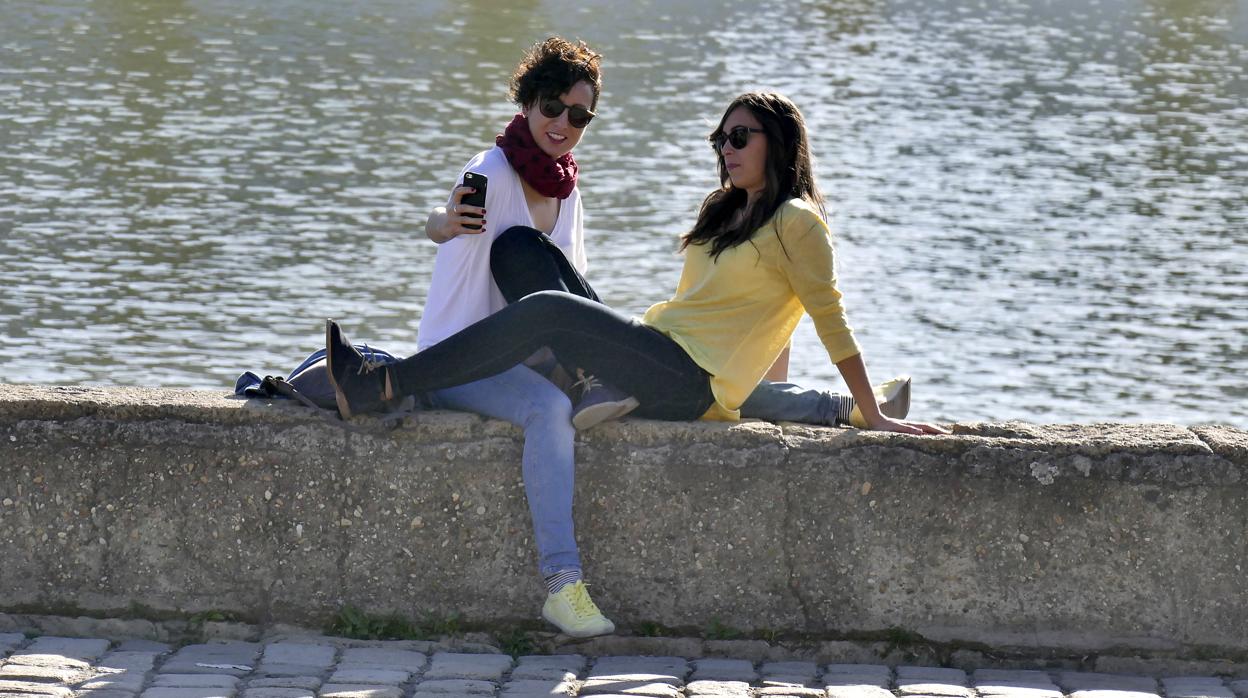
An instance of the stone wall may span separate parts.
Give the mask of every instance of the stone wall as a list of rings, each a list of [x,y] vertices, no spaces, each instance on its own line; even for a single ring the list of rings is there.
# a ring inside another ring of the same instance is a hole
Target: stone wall
[[[1248,433],[1233,428],[1111,424],[1038,426],[1020,423],[956,425],[953,437],[919,437],[764,423],[667,423],[628,419],[580,435],[576,522],[595,599],[627,631],[652,622],[690,635],[712,626],[762,636],[785,634],[831,639],[914,632],[933,641],[1074,651],[1120,648],[1174,652],[1248,652],[1248,538]],[[510,425],[452,412],[420,412],[395,428],[366,418],[345,428],[291,404],[239,400],[203,391],[0,386],[0,612],[172,616],[219,610],[253,622],[321,625],[344,605],[416,618],[458,616],[467,624],[532,623],[542,599],[520,473],[520,433]]]

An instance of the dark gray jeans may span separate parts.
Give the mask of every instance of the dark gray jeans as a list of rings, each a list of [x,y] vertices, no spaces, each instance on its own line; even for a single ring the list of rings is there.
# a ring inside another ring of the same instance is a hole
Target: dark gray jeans
[[[508,370],[542,347],[549,347],[563,364],[578,367],[638,399],[637,416],[669,420],[695,420],[714,403],[708,376],[676,342],[660,332],[592,300],[561,291],[542,291],[525,297],[439,343],[390,366],[399,394],[407,395],[465,384]]]
[[[549,237],[537,230],[526,226],[516,226],[504,231],[493,243],[491,250],[491,269],[493,277],[503,296],[510,303],[536,292],[546,290],[564,291],[600,303],[599,297],[589,283],[570,263],[559,248]],[[790,383],[763,380],[740,408],[742,417],[776,421],[789,421],[825,425],[836,425],[841,397],[828,391],[803,388]]]

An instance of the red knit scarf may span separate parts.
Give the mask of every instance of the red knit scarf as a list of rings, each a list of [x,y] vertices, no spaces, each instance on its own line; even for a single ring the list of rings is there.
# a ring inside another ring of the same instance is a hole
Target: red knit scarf
[[[504,152],[510,164],[523,180],[542,196],[566,199],[576,187],[578,168],[571,151],[556,160],[540,149],[531,133],[527,119],[523,114],[517,114],[506,128],[504,133],[496,137],[496,143]]]

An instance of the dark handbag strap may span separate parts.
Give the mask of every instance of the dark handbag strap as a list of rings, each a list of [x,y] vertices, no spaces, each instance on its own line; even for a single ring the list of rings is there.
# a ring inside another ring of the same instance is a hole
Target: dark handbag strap
[[[275,395],[279,394],[298,401],[307,406],[320,411],[324,411],[309,398],[301,393],[289,383],[281,376],[265,376],[261,384],[262,388],[270,395]]]
[[[341,419],[335,410],[328,410],[321,407],[299,391],[281,376],[265,376],[261,383],[261,387],[270,395],[280,394],[296,400],[315,411],[331,424],[350,431],[365,433],[374,431],[350,424]],[[397,428],[406,415],[404,410],[399,409],[379,417],[391,429]]]

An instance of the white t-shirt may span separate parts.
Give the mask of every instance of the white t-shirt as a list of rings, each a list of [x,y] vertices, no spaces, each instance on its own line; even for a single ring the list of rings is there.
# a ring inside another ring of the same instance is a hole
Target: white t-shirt
[[[418,330],[418,350],[423,350],[500,310],[507,304],[493,280],[490,268],[490,247],[495,237],[510,228],[519,225],[534,227],[519,176],[509,164],[503,151],[497,146],[474,156],[455,180],[459,187],[466,171],[473,171],[488,177],[485,209],[488,225],[485,233],[461,235],[439,245],[425,308]],[[561,202],[559,214],[550,236],[579,273],[586,274],[587,258],[584,244],[582,211],[579,190],[575,187],[571,194]]]

